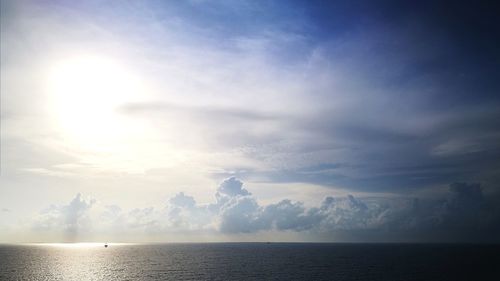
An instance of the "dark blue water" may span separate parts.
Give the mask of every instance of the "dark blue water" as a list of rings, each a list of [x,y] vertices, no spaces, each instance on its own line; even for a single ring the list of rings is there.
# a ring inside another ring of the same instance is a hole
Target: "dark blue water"
[[[101,245],[88,245],[80,247],[48,245],[0,245],[0,280],[196,280],[406,280],[500,280],[500,246],[478,245],[449,245],[427,244],[423,245],[403,244],[329,244],[263,243],[216,243],[210,244],[112,245],[106,249]]]

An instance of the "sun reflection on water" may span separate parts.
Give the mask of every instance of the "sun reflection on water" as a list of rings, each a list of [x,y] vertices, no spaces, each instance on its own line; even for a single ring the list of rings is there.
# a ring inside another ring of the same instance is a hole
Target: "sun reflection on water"
[[[98,242],[79,242],[75,243],[32,243],[28,245],[41,246],[53,247],[64,248],[95,248],[100,247],[104,248],[106,244],[110,247],[117,246],[134,245],[131,243],[118,243]]]

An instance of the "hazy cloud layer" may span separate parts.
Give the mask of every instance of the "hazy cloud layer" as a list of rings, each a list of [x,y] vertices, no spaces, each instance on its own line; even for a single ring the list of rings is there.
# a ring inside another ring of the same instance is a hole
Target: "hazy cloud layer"
[[[206,177],[224,178],[231,174],[250,180],[273,182],[302,182],[380,192],[447,184],[456,180],[494,183],[498,178],[500,151],[498,83],[498,73],[490,65],[500,58],[489,37],[499,27],[489,17],[470,21],[462,35],[453,32],[464,23],[442,6],[396,4],[394,9],[366,2],[367,9],[357,9],[343,3],[303,3],[293,1],[284,5],[264,1],[160,3],[150,2],[104,3],[91,1],[77,4],[64,3],[4,2],[2,13],[2,57],[3,99],[2,117],[6,115],[2,138],[9,175],[19,169],[27,173],[57,177],[76,177],[81,173],[115,172],[138,172],[172,166],[180,170],[185,168],[184,158],[189,158],[204,171]],[[121,146],[110,145],[109,140],[89,135],[101,133],[111,128],[91,129],[106,124],[105,120],[82,122],[91,131],[75,143],[59,141],[68,138],[67,132],[54,130],[53,116],[46,116],[47,110],[23,101],[52,97],[33,94],[46,83],[30,64],[35,63],[42,70],[73,54],[93,54],[112,57],[145,82],[133,98],[120,100],[106,109],[127,122],[110,127],[124,126],[129,134],[117,136]],[[134,122],[153,131],[139,133],[131,129]],[[472,8],[457,4],[452,7],[459,15]],[[476,28],[493,32],[472,32]],[[491,22],[483,27],[479,22]]]

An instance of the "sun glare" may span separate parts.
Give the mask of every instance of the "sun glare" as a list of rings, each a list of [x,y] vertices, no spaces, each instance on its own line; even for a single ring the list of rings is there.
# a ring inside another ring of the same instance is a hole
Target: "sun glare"
[[[132,100],[139,90],[139,84],[136,78],[128,72],[124,67],[110,59],[93,56],[80,56],[56,62],[50,69],[48,80],[49,94],[51,98],[51,104],[56,122],[63,131],[65,136],[85,148],[93,150],[102,150],[127,133],[127,127],[117,112],[118,107]]]

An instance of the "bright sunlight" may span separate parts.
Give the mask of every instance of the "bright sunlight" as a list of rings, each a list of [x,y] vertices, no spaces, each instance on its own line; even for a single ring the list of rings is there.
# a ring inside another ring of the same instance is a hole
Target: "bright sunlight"
[[[107,151],[112,143],[124,137],[129,133],[130,125],[124,122],[124,117],[117,113],[118,107],[132,100],[138,94],[139,84],[138,79],[129,73],[124,66],[108,58],[84,55],[58,61],[50,69],[48,79],[48,89],[51,100],[55,121],[63,131],[64,137],[84,149],[95,151]]]

